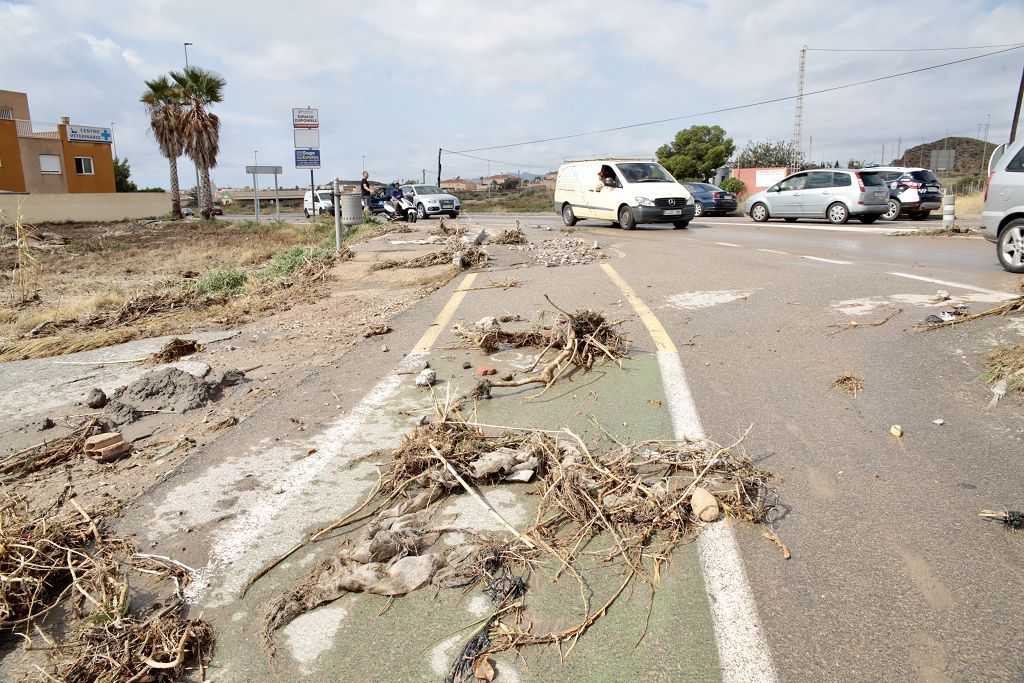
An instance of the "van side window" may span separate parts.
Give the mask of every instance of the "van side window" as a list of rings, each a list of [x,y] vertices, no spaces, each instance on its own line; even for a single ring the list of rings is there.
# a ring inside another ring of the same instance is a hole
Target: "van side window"
[[[1011,172],[1024,172],[1024,147],[1022,147],[1011,161],[1006,165],[1006,171]]]
[[[833,173],[833,187],[848,187],[852,185],[852,183],[850,175],[846,173]]]

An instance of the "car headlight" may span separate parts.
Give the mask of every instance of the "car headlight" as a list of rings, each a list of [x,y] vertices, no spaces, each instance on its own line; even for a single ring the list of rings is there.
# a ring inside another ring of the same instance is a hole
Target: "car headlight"
[[[639,206],[654,206],[654,202],[647,198],[638,196],[634,198]]]

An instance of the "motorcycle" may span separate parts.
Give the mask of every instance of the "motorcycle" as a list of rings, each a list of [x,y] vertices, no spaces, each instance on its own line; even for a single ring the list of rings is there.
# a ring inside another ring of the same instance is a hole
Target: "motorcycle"
[[[399,222],[403,221],[411,223],[415,223],[418,217],[416,208],[410,199],[404,196],[396,202],[391,199],[385,199],[383,206],[383,215],[389,222]]]

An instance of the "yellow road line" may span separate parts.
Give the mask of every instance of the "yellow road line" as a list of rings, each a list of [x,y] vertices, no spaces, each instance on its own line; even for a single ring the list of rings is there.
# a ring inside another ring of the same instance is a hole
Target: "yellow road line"
[[[434,344],[451,319],[476,277],[477,273],[471,273],[466,275],[462,282],[438,315],[434,322],[428,329],[413,349],[412,353],[427,353]]]
[[[610,264],[601,264],[601,267],[630,303],[647,329],[655,343],[657,351],[662,351],[676,353],[677,350],[669,335],[658,319],[647,305],[615,270]]]

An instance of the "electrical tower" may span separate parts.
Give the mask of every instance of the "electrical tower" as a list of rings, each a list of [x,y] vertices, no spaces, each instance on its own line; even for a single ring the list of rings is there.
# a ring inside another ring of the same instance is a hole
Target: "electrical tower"
[[[799,63],[797,93],[795,111],[794,129],[792,146],[794,150],[802,152],[802,134],[803,102],[805,75],[805,67],[806,53],[808,48],[805,44],[800,52]]]

